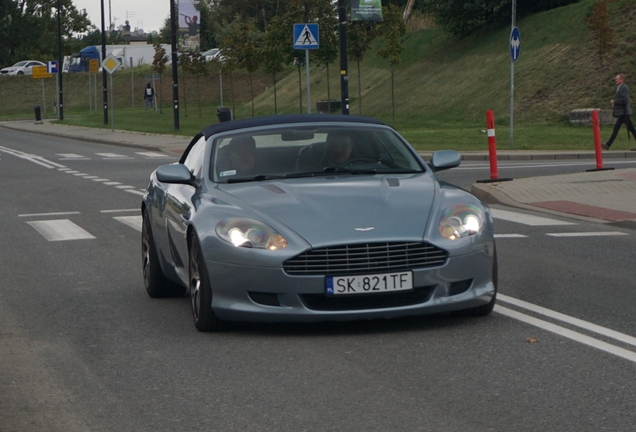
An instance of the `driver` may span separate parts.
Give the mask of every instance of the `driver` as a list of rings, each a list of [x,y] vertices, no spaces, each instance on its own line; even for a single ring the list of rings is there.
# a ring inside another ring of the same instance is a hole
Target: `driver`
[[[254,138],[250,136],[242,136],[238,137],[232,138],[228,146],[230,160],[232,169],[234,169],[238,175],[247,175],[254,174],[257,160],[256,151],[256,146]]]
[[[340,131],[330,132],[327,138],[327,144],[323,161],[327,166],[342,166],[349,161],[353,150],[353,144],[351,136]]]

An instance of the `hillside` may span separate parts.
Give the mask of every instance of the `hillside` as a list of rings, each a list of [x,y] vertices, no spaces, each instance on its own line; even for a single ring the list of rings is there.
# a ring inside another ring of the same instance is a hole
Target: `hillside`
[[[494,109],[498,124],[505,126],[508,122],[509,102],[510,58],[508,48],[509,28],[460,39],[434,28],[410,32],[403,38],[406,49],[395,72],[396,117],[394,123],[391,118],[390,66],[370,51],[361,65],[362,99],[358,98],[358,74],[356,62],[349,62],[351,114],[360,113],[377,117],[403,130],[431,127],[452,128],[462,125],[483,125],[486,109]],[[615,43],[609,65],[599,72],[592,41],[584,21],[595,0],[582,0],[578,3],[522,19],[517,24],[521,32],[521,56],[515,67],[515,124],[519,126],[537,124],[565,124],[568,112],[574,108],[597,107],[607,108],[614,90],[612,78],[619,71],[627,74],[627,83],[636,88],[636,6],[634,0],[616,0],[611,4]],[[181,117],[187,111],[193,128],[216,120],[215,113],[220,101],[218,72],[201,79],[198,88],[193,78],[180,76]],[[43,104],[43,82],[27,77],[3,77],[0,81],[0,119],[23,117],[32,118],[34,105]],[[64,77],[65,112],[68,117],[89,115],[89,82],[86,74],[71,74]],[[251,116],[249,79],[244,71],[236,71],[233,76],[223,75],[224,104],[236,107],[237,119]],[[278,112],[299,112],[298,70],[292,66],[277,86]],[[257,115],[274,114],[274,96],[272,78],[263,72],[253,76]],[[118,110],[131,108],[131,71],[121,71],[114,75],[115,106]],[[312,111],[319,99],[327,99],[327,71],[323,66],[311,68]],[[152,72],[148,68],[135,70],[134,91],[137,108],[142,105],[142,90],[145,85],[144,76]],[[339,63],[330,65],[331,99],[340,100]],[[171,114],[171,76],[167,70],[162,87],[164,114]],[[48,79],[44,84],[49,116],[53,114],[50,106],[55,95],[55,79]],[[90,117],[95,125],[99,125],[101,113],[101,75],[97,75],[97,110]],[[305,73],[302,69],[302,105],[306,113]],[[167,115],[165,130],[172,126],[171,116]],[[202,115],[198,114],[198,99],[202,100]]]
[[[520,58],[515,64],[515,119],[520,122],[562,121],[571,109],[589,107],[606,107],[614,92],[613,77],[617,72],[628,74],[628,82],[636,86],[636,7],[634,0],[617,0],[611,5],[613,14],[612,25],[616,30],[615,45],[609,64],[601,74],[594,56],[594,47],[584,20],[590,12],[594,0],[584,1],[529,17],[516,23],[521,33],[522,49]],[[395,75],[396,123],[403,126],[426,123],[444,123],[457,121],[482,122],[487,109],[494,109],[499,122],[508,118],[510,98],[510,57],[508,49],[509,27],[489,34],[478,34],[462,39],[443,33],[439,28],[408,33],[405,39],[406,49]],[[390,68],[383,59],[368,54],[361,68],[362,94],[362,113],[375,116],[387,121],[391,120]],[[290,74],[281,85],[278,94],[279,103],[298,109],[298,77]],[[325,67],[312,70],[312,100],[327,99]],[[349,62],[351,114],[359,114],[357,64]],[[330,72],[332,98],[340,99],[338,65],[333,65]],[[269,90],[257,98],[260,113],[265,113],[274,98]],[[599,89],[601,78],[605,87]]]

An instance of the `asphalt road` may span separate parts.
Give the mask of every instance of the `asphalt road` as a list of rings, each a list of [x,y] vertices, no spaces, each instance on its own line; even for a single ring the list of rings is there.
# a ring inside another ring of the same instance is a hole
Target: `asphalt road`
[[[492,316],[476,319],[439,316],[381,321],[307,325],[239,324],[224,332],[205,335],[194,330],[188,298],[149,299],[142,286],[138,208],[150,171],[176,157],[137,150],[18,133],[0,129],[0,215],[2,219],[0,264],[0,431],[385,431],[389,430],[484,431],[632,431],[636,413],[635,383],[636,341],[631,318],[636,298],[633,288],[636,232],[562,218],[534,219],[511,208],[495,207],[501,298]],[[58,241],[47,239],[47,227],[62,220],[74,240]],[[443,173],[445,180],[464,186],[468,175],[479,176],[482,172],[456,169]]]

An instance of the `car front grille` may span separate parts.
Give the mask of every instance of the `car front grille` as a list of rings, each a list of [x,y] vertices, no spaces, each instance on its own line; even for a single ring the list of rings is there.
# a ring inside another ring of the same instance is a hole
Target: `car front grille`
[[[425,243],[371,243],[335,246],[309,250],[284,262],[283,269],[288,275],[335,275],[342,274],[391,272],[412,269],[440,266],[446,263],[447,257],[447,252],[435,246]]]

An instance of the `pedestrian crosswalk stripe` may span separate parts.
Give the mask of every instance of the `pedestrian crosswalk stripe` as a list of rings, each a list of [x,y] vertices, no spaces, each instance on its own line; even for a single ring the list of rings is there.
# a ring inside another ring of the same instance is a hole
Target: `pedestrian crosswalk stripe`
[[[131,227],[140,232],[141,232],[142,228],[142,216],[138,215],[134,215],[136,216],[124,216],[116,217],[112,218]]]
[[[167,158],[171,156],[169,156],[161,153],[155,152],[136,152],[136,154],[147,157],[148,158]]]
[[[493,218],[533,226],[546,226],[569,225],[577,225],[574,223],[568,222],[527,214],[492,208],[491,210]]]
[[[144,191],[140,191],[132,189],[127,189],[124,191],[128,192],[141,196],[142,196],[146,193]]]
[[[494,237],[497,238],[527,238],[527,236],[526,235],[518,234],[495,234]]]
[[[59,220],[33,221],[26,222],[30,225],[49,241],[61,241],[87,239],[94,239],[94,236],[68,219],[63,219]]]
[[[115,159],[130,158],[129,156],[113,153],[96,153],[96,155],[101,156],[106,159]]]

